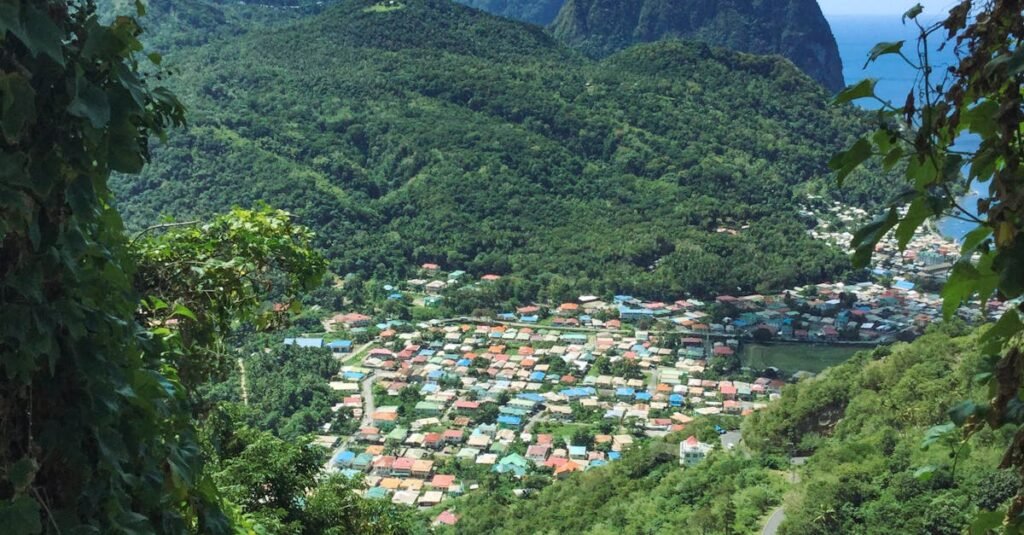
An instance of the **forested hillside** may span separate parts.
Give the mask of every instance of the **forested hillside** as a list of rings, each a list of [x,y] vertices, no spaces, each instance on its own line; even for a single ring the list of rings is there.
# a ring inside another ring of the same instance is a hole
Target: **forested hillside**
[[[834,93],[843,88],[842,63],[836,42],[816,0],[567,0],[552,26],[554,36],[592,56],[602,57],[637,43],[650,42],[666,38],[692,39],[735,50],[759,54],[778,54],[787,58]]]
[[[446,505],[460,515],[457,533],[758,533],[768,512],[782,505],[787,515],[779,533],[791,534],[962,533],[978,511],[995,510],[1013,496],[1022,483],[1016,473],[994,469],[1014,430],[981,433],[961,448],[951,425],[937,428],[950,420],[947,411],[965,398],[984,399],[983,388],[972,386],[973,374],[980,359],[976,334],[964,336],[950,325],[911,343],[866,352],[812,380],[786,387],[780,400],[744,422],[744,442],[733,454],[720,450],[698,467],[680,470],[677,457],[668,453],[682,436],[695,432],[703,440],[714,441],[718,436],[697,425],[663,443],[655,442],[629,454],[621,461],[568,478],[523,499],[513,498],[507,489],[473,495]],[[789,455],[808,456],[805,466],[790,469]],[[934,437],[928,449],[920,447],[928,436]]]
[[[185,218],[262,200],[292,211],[317,232],[335,270],[387,277],[404,275],[407,268],[430,260],[476,273],[526,273],[548,282],[571,273],[576,288],[600,292],[622,290],[654,296],[775,288],[833,276],[848,266],[845,257],[808,238],[794,201],[806,191],[830,191],[826,161],[866,124],[849,109],[833,109],[819,86],[781,59],[743,55],[698,44],[667,42],[638,47],[597,63],[555,43],[542,29],[501,19],[442,0],[415,0],[387,5],[365,0],[348,0],[286,28],[261,30],[174,54],[175,86],[191,113],[189,130],[174,132],[141,177],[118,180],[115,188],[130,225],[147,225],[163,214]],[[837,196],[853,203],[879,200],[889,189],[876,180],[855,180]]]
[[[455,0],[461,3],[499,16],[545,26],[553,21],[564,3],[564,0]]]

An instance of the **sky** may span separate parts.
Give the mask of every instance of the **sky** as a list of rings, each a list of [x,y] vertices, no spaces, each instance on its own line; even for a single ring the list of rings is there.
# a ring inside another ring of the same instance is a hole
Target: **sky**
[[[898,15],[905,12],[917,3],[921,3],[927,13],[935,14],[946,11],[955,4],[956,0],[819,0],[819,4],[826,15]]]

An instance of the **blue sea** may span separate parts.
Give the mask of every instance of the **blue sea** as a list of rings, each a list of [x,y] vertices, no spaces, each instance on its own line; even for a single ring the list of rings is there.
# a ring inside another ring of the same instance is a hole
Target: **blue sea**
[[[847,84],[852,84],[865,78],[875,78],[879,80],[875,90],[878,95],[897,106],[904,105],[909,91],[913,88],[917,72],[897,56],[884,56],[877,61],[865,67],[869,52],[877,43],[905,40],[904,51],[913,52],[916,46],[917,28],[910,23],[904,25],[899,16],[829,16],[829,21],[836,39],[844,66],[844,74]],[[939,222],[938,227],[943,234],[954,239],[961,239],[974,225],[947,218]],[[941,66],[953,64],[955,58],[951,50],[939,50],[933,45],[930,55],[931,60],[941,71]],[[986,185],[974,184],[975,193],[961,201],[961,205],[972,210],[976,205],[977,196]],[[965,150],[977,149],[977,139],[966,139],[957,144]],[[860,104],[866,108],[877,108],[878,104],[863,100]]]

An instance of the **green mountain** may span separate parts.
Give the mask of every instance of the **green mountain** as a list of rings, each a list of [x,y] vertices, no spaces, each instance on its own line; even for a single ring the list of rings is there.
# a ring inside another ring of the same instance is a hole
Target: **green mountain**
[[[460,3],[503,17],[526,22],[543,26],[550,24],[556,17],[565,0],[455,0]]]
[[[317,233],[337,272],[393,277],[405,276],[409,267],[431,260],[478,275],[491,272],[527,275],[531,285],[523,294],[618,290],[653,296],[776,288],[834,276],[848,267],[844,255],[810,239],[795,203],[807,192],[825,192],[856,204],[879,201],[886,191],[881,175],[852,180],[848,188],[836,193],[825,162],[866,124],[853,110],[832,108],[822,88],[781,58],[750,56],[693,43],[665,42],[637,47],[598,62],[557,44],[543,29],[494,17],[444,0],[405,0],[401,3],[349,0],[282,28],[266,28],[171,54],[176,88],[191,112],[189,128],[174,133],[142,176],[115,180],[115,189],[130,226],[151,225],[162,213],[187,218],[264,201],[293,212]]]
[[[811,380],[786,387],[780,400],[744,421],[744,441],[736,452],[717,451],[696,468],[680,469],[673,446],[692,433],[705,442],[717,442],[717,434],[699,419],[684,432],[628,453],[623,459],[555,483],[522,499],[514,496],[509,485],[497,485],[488,493],[475,493],[424,515],[431,519],[442,509],[453,509],[461,518],[455,530],[461,534],[567,533],[590,534],[631,533],[701,534],[708,533],[759,533],[769,513],[783,506],[785,517],[779,534],[898,533],[961,534],[977,512],[1003,506],[1021,485],[1021,478],[1011,470],[995,470],[1014,430],[980,432],[957,458],[949,455],[960,441],[939,440],[925,450],[920,447],[932,427],[948,422],[947,410],[966,398],[982,402],[986,390],[972,385],[980,358],[976,335],[962,336],[948,325],[913,342],[865,352]],[[806,455],[802,466],[790,470],[789,454]]]
[[[595,57],[603,57],[634,44],[668,38],[694,39],[735,50],[758,54],[778,54],[787,58],[831,91],[836,92],[844,87],[842,64],[836,42],[816,0],[568,0],[551,27],[557,38]]]

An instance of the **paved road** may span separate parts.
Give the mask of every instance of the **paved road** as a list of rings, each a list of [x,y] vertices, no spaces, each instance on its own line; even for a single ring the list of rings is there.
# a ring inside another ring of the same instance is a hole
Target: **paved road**
[[[376,376],[374,372],[365,377],[361,384],[361,392],[363,404],[363,414],[361,420],[360,427],[368,427],[372,422],[372,415],[376,410],[375,400],[373,394],[373,386]],[[350,436],[343,439],[331,454],[323,468],[323,472],[330,472],[331,467],[331,463],[335,456],[346,449],[352,437]]]
[[[785,518],[785,513],[783,507],[780,506],[773,511],[761,533],[764,535],[775,535]]]
[[[742,435],[740,431],[728,431],[720,436],[721,444],[726,451],[730,451],[736,448],[740,441],[741,441]]]

